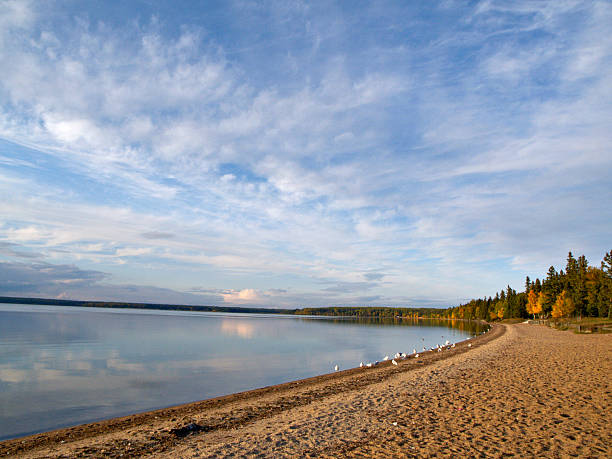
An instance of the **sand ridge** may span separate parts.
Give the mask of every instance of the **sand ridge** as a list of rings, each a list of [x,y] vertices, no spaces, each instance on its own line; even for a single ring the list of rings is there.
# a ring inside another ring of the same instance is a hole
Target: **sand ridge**
[[[17,455],[21,457],[134,457],[138,456],[177,457],[448,457],[460,455],[499,457],[505,454],[554,457],[570,455],[610,457],[612,453],[610,437],[611,413],[612,335],[576,335],[535,325],[496,326],[490,332],[473,340],[470,349],[465,342],[453,350],[429,354],[418,363],[409,359],[398,366],[386,365],[370,370],[352,370],[197,403],[0,443],[0,455]],[[196,427],[191,431],[176,430],[191,425]]]

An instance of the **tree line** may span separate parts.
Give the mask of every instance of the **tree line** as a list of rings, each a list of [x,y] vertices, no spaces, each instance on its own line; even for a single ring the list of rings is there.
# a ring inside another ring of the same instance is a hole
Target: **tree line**
[[[568,253],[566,267],[558,271],[552,265],[541,281],[538,277],[534,282],[527,275],[525,283],[525,291],[518,293],[508,285],[493,297],[474,299],[467,303],[447,309],[445,317],[472,320],[489,320],[536,317],[556,319],[574,317],[603,317],[612,318],[612,250],[604,255],[599,267],[590,266],[584,255],[575,258],[571,252]]]
[[[1,296],[0,303],[26,304],[64,306],[86,307],[109,308],[123,308],[153,310],[187,311],[206,312],[239,313],[283,314],[294,314],[296,310],[290,309],[277,309],[254,307],[208,306],[194,305],[159,304],[147,303],[119,302],[95,301],[70,300],[60,299],[20,297],[7,297]]]
[[[445,315],[443,309],[437,308],[406,308],[387,306],[378,307],[368,306],[333,306],[329,307],[308,307],[295,310],[294,314],[301,315],[334,316],[338,317],[351,316],[349,317],[388,318],[443,318]]]

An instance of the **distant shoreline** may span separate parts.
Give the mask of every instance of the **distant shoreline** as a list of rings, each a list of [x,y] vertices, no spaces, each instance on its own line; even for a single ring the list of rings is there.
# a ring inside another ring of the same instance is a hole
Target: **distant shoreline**
[[[451,319],[444,315],[446,308],[414,308],[383,306],[343,306],[309,307],[290,309],[254,307],[195,305],[181,305],[162,303],[113,302],[107,301],[72,300],[23,297],[10,297],[0,296],[0,304],[22,304],[60,306],[79,307],[118,308],[150,310],[209,312],[258,314],[283,314],[301,316],[308,315],[336,317],[383,318],[388,319],[392,318],[437,319]]]
[[[262,313],[275,314],[284,313],[293,314],[295,310],[264,308],[221,307],[217,306],[191,305],[179,305],[160,303],[111,302],[101,301],[73,300],[21,297],[0,297],[0,303],[5,303],[61,306],[84,307],[118,308],[161,310],[194,311],[205,312],[229,312]]]

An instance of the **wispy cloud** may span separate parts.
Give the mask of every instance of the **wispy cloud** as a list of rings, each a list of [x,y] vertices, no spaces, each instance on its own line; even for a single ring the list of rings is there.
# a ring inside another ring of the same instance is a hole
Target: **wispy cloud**
[[[347,9],[341,4],[295,3],[205,5],[190,14],[149,5],[137,14],[128,5],[124,19],[119,20],[110,6],[93,11],[86,6],[6,1],[0,3],[0,180],[0,255],[9,264],[35,257],[33,273],[44,263],[103,273],[105,277],[68,294],[105,296],[104,282],[131,286],[130,298],[150,294],[133,286],[150,284],[175,292],[201,291],[182,297],[238,304],[301,305],[350,302],[439,304],[490,293],[507,282],[520,289],[524,273],[534,277],[571,248],[595,261],[604,253],[612,211],[604,204],[612,199],[609,178],[612,165],[608,120],[612,118],[612,9],[608,2],[479,2],[469,9],[447,5],[368,5]]]

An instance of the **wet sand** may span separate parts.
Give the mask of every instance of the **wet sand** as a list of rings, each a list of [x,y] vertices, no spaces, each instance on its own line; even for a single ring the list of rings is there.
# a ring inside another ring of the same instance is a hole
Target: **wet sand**
[[[612,335],[578,335],[537,325],[497,325],[488,333],[448,351],[428,353],[417,359],[408,359],[395,366],[388,363],[372,369],[356,369],[162,410],[1,442],[0,456],[41,457],[448,457],[466,456],[499,457],[505,455],[557,457],[574,456],[612,457]]]

